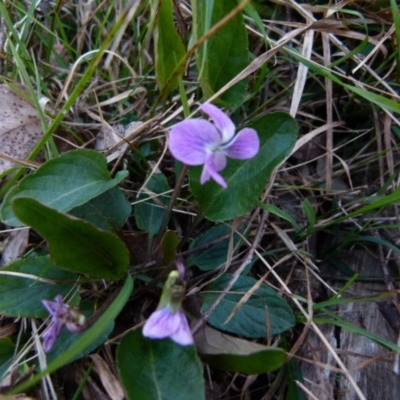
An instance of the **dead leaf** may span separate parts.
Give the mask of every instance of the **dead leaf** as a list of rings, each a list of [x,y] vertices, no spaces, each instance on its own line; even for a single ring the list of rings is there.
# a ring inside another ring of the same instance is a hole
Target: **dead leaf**
[[[246,340],[235,337],[225,334],[206,325],[203,328],[197,331],[194,338],[198,352],[202,354],[208,354],[212,355],[221,354],[228,354],[245,356],[270,349],[270,347]]]
[[[68,368],[63,372],[67,375],[72,374],[73,380],[76,384],[81,384],[84,379],[86,381],[82,389],[81,396],[79,396],[80,400],[82,398],[85,400],[109,400],[109,398],[99,383],[97,379],[93,379],[90,375],[86,377],[87,368],[87,364],[83,358],[75,363],[73,368]],[[71,399],[73,391],[67,394],[66,399]]]
[[[108,365],[98,354],[93,354],[89,356],[94,361],[94,369],[99,376],[103,386],[110,398],[114,400],[123,400],[125,396],[123,389],[118,379],[111,371]]]
[[[202,360],[214,368],[225,371],[245,373],[251,375],[271,371],[278,368],[285,362],[286,354],[283,349],[275,347],[267,346],[231,336],[218,331],[206,325],[197,331],[194,338],[199,355]]]
[[[114,126],[105,125],[103,131],[97,135],[95,145],[95,149],[101,151],[106,151],[115,147],[115,151],[107,158],[109,162],[119,157],[128,147],[128,137],[140,127],[144,123],[137,121],[135,121],[125,126],[118,124]]]
[[[42,126],[37,109],[22,97],[13,91],[5,84],[0,84],[0,174],[16,165],[21,164],[20,159],[24,165],[24,159],[29,153],[42,135]],[[27,93],[27,89],[23,85],[15,84],[18,89]]]
[[[29,242],[29,229],[24,229],[20,230],[15,230],[10,233],[7,243],[3,251],[2,256],[0,263],[0,267],[6,266],[15,260],[23,254],[24,254]]]

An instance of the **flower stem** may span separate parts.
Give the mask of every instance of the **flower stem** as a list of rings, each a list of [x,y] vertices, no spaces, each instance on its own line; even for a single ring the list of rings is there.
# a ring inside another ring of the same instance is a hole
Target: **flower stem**
[[[161,242],[163,235],[168,223],[172,209],[180,192],[182,186],[187,172],[188,166],[184,164],[177,181],[169,203],[167,208],[158,234],[154,243],[153,250],[156,250],[159,246]]]

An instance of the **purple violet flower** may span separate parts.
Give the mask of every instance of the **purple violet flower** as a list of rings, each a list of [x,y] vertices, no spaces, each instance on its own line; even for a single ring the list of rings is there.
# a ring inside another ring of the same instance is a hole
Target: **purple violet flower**
[[[81,332],[85,321],[85,316],[79,312],[77,308],[64,303],[61,295],[57,295],[53,301],[46,300],[42,300],[42,303],[50,314],[51,318],[51,322],[49,326],[42,336],[43,342],[43,348],[45,352],[50,351],[56,340],[63,328],[65,326],[69,331],[74,333]]]
[[[174,313],[168,307],[164,307],[153,312],[149,319],[147,320],[142,332],[144,336],[153,339],[161,339],[169,337],[175,342],[184,346],[193,344],[193,338],[186,317],[183,312],[179,310]]]
[[[184,163],[191,166],[200,165],[204,165],[199,183],[203,184],[211,178],[224,188],[228,187],[223,177],[218,172],[224,169],[227,163],[226,157],[243,160],[249,159],[255,156],[259,150],[260,143],[256,130],[249,128],[243,128],[235,137],[235,125],[229,117],[217,107],[209,103],[200,106],[201,110],[212,118],[213,123],[200,119],[190,119],[182,121],[173,127],[170,133],[169,144],[170,151],[175,158]]]
[[[190,345],[194,343],[190,328],[186,317],[181,309],[181,303],[185,293],[185,284],[183,279],[184,275],[184,266],[179,260],[177,263],[178,271],[172,271],[169,275],[167,280],[164,286],[158,308],[154,311],[146,322],[143,328],[142,334],[146,337],[153,339],[162,339],[168,337],[178,344],[183,346]]]

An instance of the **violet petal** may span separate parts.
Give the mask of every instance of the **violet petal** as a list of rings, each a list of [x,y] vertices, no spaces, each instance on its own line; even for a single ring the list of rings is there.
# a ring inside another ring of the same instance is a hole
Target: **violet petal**
[[[226,157],[224,153],[220,151],[216,151],[218,152],[214,152],[212,159],[213,167],[214,170],[218,172],[222,170],[226,167],[227,163],[227,161]]]
[[[46,300],[42,300],[42,303],[50,314],[51,315],[55,317],[61,317],[68,313],[69,308],[68,305],[63,302],[63,299],[61,295],[57,295],[55,298],[55,301]]]
[[[149,338],[160,339],[168,337],[174,333],[175,333],[180,322],[179,318],[178,313],[172,314],[168,308],[164,307],[153,312],[145,324],[142,332],[144,336]]]
[[[223,169],[226,165],[226,158],[224,154],[220,152],[216,152],[208,155],[206,159],[200,179],[200,183],[203,184],[211,178],[213,178],[216,182],[218,184],[224,188],[227,188],[227,185],[223,177],[217,172]]]
[[[46,352],[50,351],[53,346],[63,327],[63,324],[59,321],[53,318],[51,323],[47,329],[43,334],[42,336],[43,344],[43,348],[45,352]]]
[[[255,156],[259,150],[260,144],[259,139],[257,133],[254,129],[248,128],[242,129],[228,145],[223,146],[223,150],[225,154],[232,158],[239,159],[243,160],[251,158]]]
[[[43,345],[43,349],[45,352],[49,352],[53,346],[57,337],[49,328],[42,336]]]
[[[205,165],[204,164],[202,171],[200,179],[200,183],[203,185],[205,182],[209,181],[211,177],[208,167]]]
[[[177,313],[180,319],[179,328],[175,333],[170,336],[173,341],[183,346],[190,345],[194,343],[192,334],[186,317],[182,312],[178,311]]]
[[[231,119],[222,111],[217,107],[209,103],[205,103],[200,106],[200,109],[205,113],[211,117],[216,127],[220,132],[222,137],[221,143],[225,143],[230,141],[233,137],[235,132],[235,126]]]
[[[176,124],[171,130],[169,140],[169,149],[173,156],[180,161],[188,165],[200,165],[205,163],[208,147],[216,147],[220,142],[220,134],[212,123],[199,119],[189,119]]]
[[[193,340],[189,326],[186,317],[180,310],[172,314],[168,308],[165,307],[155,311],[146,322],[142,332],[143,336],[153,339],[161,339],[169,337],[177,343],[183,345],[193,344]]]

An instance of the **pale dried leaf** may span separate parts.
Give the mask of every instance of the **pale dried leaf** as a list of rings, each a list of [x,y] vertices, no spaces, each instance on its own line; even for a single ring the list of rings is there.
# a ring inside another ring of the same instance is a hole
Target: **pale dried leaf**
[[[244,356],[264,351],[268,348],[263,345],[238,338],[225,334],[206,325],[203,328],[198,330],[194,336],[197,350],[202,354],[216,355],[219,354],[230,354]]]
[[[21,230],[16,230],[11,232],[6,245],[5,246],[0,263],[0,267],[2,267],[9,264],[15,260],[22,255],[25,251],[28,245],[29,239],[29,229],[23,229]]]
[[[116,376],[112,372],[107,364],[98,354],[93,354],[89,356],[94,361],[94,369],[99,376],[103,386],[110,398],[114,400],[124,400],[124,392],[120,383]]]
[[[99,382],[90,376],[86,377],[86,368],[84,363],[81,359],[81,361],[77,362],[75,367],[72,372],[74,376],[74,380],[77,384],[81,384],[85,378],[86,382],[82,390],[81,394],[80,399],[83,398],[85,400],[111,400],[100,386]]]
[[[42,134],[42,126],[37,109],[19,95],[11,90],[6,84],[0,84],[0,174],[18,164],[18,160],[26,157],[38,141]],[[16,85],[20,91],[26,91],[26,89],[21,85]],[[7,156],[3,158],[2,154]]]
[[[112,148],[116,150],[107,158],[109,162],[119,157],[128,147],[129,135],[140,127],[144,123],[140,122],[132,122],[126,126],[124,126],[119,124],[114,126],[105,125],[103,130],[97,135],[95,145],[95,149],[101,151],[106,151]]]

